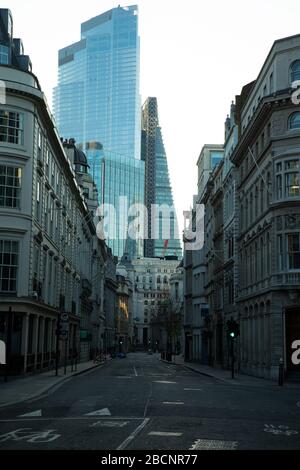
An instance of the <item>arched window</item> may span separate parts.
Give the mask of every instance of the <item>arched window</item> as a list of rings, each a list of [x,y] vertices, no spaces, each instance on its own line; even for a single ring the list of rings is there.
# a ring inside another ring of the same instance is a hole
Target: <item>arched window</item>
[[[291,82],[293,82],[297,80],[300,80],[300,60],[296,60],[296,61],[292,63],[291,68]]]
[[[289,118],[289,123],[288,128],[291,129],[299,129],[300,127],[300,112],[294,112]]]

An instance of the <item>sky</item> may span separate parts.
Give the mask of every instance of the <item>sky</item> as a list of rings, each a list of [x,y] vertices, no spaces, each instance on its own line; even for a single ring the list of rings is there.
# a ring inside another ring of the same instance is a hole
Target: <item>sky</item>
[[[72,2],[68,0],[6,0],[1,7],[11,9],[14,21],[14,36],[23,38],[26,53],[32,58],[33,72],[37,75],[50,107],[52,103],[52,90],[57,82],[57,53],[59,49],[79,40],[81,23],[114,7],[135,4],[139,5],[139,31],[141,39],[141,94],[143,103],[148,96],[156,96],[158,100],[160,123],[163,132],[180,231],[183,227],[183,211],[191,208],[193,195],[197,190],[197,160],[203,145],[207,143],[224,143],[224,124],[231,102],[245,84],[256,78],[273,43],[277,39],[300,33],[299,15],[300,11],[300,0],[209,0],[139,0],[131,2],[120,0],[86,0],[82,2]]]

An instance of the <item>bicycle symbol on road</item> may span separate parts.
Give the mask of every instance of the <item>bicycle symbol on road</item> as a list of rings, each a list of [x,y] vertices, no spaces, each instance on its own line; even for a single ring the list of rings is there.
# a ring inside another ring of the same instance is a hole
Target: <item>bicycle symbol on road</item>
[[[53,433],[57,430],[34,431],[32,431],[31,428],[21,428],[14,431],[1,435],[0,436],[0,442],[5,442],[10,440],[18,442],[23,440],[32,443],[44,443],[51,442],[57,439],[62,435]]]
[[[264,431],[276,435],[284,435],[288,436],[298,434],[298,431],[290,429],[288,426],[282,425],[277,426],[265,424],[265,428]]]

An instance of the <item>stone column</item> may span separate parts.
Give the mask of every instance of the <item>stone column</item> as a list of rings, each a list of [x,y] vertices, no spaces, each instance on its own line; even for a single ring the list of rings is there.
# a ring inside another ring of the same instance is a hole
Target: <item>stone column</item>
[[[44,352],[44,340],[45,322],[45,317],[41,317],[41,321],[40,336],[40,343],[41,361],[41,370],[43,366]]]
[[[35,356],[34,363],[34,370],[36,370],[37,364],[38,345],[39,331],[39,315],[35,315],[33,325],[33,343],[32,350]]]
[[[23,370],[24,374],[26,373],[27,365],[28,344],[29,321],[29,313],[27,312],[23,315],[22,322],[22,338],[21,349],[21,353],[24,357],[24,366]]]
[[[279,367],[279,361],[281,357],[284,358],[283,329],[283,320],[282,307],[280,303],[274,302],[271,306],[271,359],[271,377],[274,381],[278,379]]]

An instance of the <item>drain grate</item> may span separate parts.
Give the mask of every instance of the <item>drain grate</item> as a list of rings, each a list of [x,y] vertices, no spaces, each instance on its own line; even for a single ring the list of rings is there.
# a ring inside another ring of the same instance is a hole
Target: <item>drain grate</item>
[[[235,441],[211,440],[207,439],[197,439],[191,449],[189,450],[234,450],[238,447],[238,443],[239,442]]]

